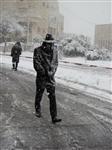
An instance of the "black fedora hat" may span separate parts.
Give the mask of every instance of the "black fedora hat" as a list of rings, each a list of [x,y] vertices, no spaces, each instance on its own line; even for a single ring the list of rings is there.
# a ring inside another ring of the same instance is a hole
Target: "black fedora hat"
[[[55,42],[53,37],[52,34],[48,34],[50,33],[46,34],[46,36],[44,42],[50,43],[54,43]]]

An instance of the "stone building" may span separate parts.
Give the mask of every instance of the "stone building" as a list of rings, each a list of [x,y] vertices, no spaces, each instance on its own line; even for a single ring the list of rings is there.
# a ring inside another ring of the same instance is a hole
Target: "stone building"
[[[95,45],[96,45],[100,48],[106,48],[112,50],[112,24],[103,24],[101,25],[96,25],[95,30]]]
[[[16,22],[23,26],[25,28],[26,28],[27,41],[31,41],[35,38],[39,36],[44,37],[46,33],[52,33],[55,38],[59,36],[59,35],[63,33],[63,31],[64,17],[60,14],[59,10],[58,1],[56,0],[51,1],[49,0],[11,0],[12,1],[4,0],[0,0],[0,5],[1,19],[11,19],[11,20]]]

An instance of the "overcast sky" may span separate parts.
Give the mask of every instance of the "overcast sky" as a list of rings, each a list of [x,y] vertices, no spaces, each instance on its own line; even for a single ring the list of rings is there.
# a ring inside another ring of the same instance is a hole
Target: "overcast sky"
[[[87,0],[89,1],[83,0],[71,0],[59,0],[60,11],[64,16],[64,32],[70,33],[83,34],[91,37],[92,41],[94,38],[95,23],[96,24],[106,24],[111,22],[112,24],[111,13],[111,1],[109,0],[103,1],[105,0],[99,0],[101,1],[95,0]]]

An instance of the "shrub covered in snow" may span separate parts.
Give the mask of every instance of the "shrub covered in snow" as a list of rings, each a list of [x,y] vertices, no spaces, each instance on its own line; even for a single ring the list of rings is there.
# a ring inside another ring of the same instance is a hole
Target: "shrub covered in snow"
[[[36,43],[40,43],[43,39],[43,37],[39,34],[37,34],[37,36],[33,38],[33,42]]]
[[[99,58],[103,60],[108,60],[106,59],[112,60],[112,52],[110,50],[103,48],[101,49],[99,49],[98,52]]]
[[[89,60],[98,60],[99,58],[98,53],[95,51],[87,51],[86,58]]]
[[[97,59],[104,60],[112,60],[112,55],[111,51],[110,51],[107,49],[100,49],[93,45],[92,46],[89,40],[88,39],[90,38],[88,38],[83,35],[78,36],[76,35],[70,35],[63,37],[59,42],[61,48],[59,49],[61,54],[65,56],[70,56],[74,57],[75,56],[83,56],[87,58],[85,59],[92,60],[99,60]]]
[[[64,55],[67,56],[85,56],[85,52],[86,50],[89,46],[90,45],[86,37],[82,36],[83,35],[79,36],[73,35],[72,36],[66,37],[60,41],[60,43],[62,46],[62,50]]]
[[[88,60],[99,60],[97,59],[104,60],[112,60],[112,54],[110,50],[106,49],[102,48],[104,49],[93,48],[92,49],[88,49],[86,54],[85,55]]]

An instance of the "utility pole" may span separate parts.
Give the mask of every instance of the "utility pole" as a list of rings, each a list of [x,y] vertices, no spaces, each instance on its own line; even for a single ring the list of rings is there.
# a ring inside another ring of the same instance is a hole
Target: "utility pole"
[[[3,35],[2,32],[2,17],[3,9],[3,5],[2,0],[0,2],[0,8],[1,6],[0,11],[0,17],[1,29],[1,36],[0,34],[2,40]]]
[[[0,3],[1,10],[0,8],[1,12],[0,13],[1,15],[0,16],[1,30],[1,37],[2,43],[4,40],[4,48],[3,52],[5,53],[6,49],[6,45],[7,45],[5,37],[3,34],[3,24],[2,26],[3,20],[3,1],[1,0]]]
[[[30,25],[29,16],[27,19],[27,47],[29,43],[29,37],[30,36],[29,29]]]

